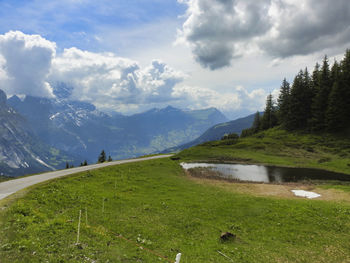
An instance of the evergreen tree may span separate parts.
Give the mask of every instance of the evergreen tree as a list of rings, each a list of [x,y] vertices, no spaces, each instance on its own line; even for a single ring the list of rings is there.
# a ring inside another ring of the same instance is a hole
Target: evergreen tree
[[[290,118],[290,85],[285,78],[283,81],[280,89],[280,93],[277,101],[278,103],[278,116],[279,122],[282,126],[286,127],[288,126],[287,123],[289,122]]]
[[[253,124],[251,128],[252,129],[254,133],[256,133],[260,130],[261,124],[261,119],[259,111],[257,111],[255,115]]]
[[[264,130],[274,127],[277,123],[277,117],[275,108],[272,95],[271,94],[267,96],[266,105],[261,121],[261,128]]]
[[[86,160],[84,160],[83,166],[87,166],[88,164]]]
[[[109,154],[108,161],[109,162],[113,161],[113,160]]]
[[[312,113],[311,128],[315,131],[324,130],[326,122],[325,118],[328,104],[328,98],[332,87],[329,67],[328,60],[327,56],[325,56],[322,67],[320,73],[318,83],[318,90],[316,90],[316,94],[313,100],[312,107]]]
[[[98,163],[102,163],[106,161],[106,155],[104,150],[103,149],[98,158]]]
[[[254,134],[253,129],[251,128],[246,128],[248,129],[243,129],[240,136],[241,138],[248,137]]]
[[[308,123],[309,125],[312,115],[312,104],[314,95],[313,91],[312,78],[311,78],[307,69],[308,68],[305,68],[303,76],[303,89],[304,87],[303,101],[304,105],[303,110],[304,108],[305,117],[304,128],[308,128]]]
[[[343,95],[338,81],[335,81],[332,88],[329,98],[328,107],[326,114],[326,127],[328,131],[337,131],[343,128],[344,123],[343,122],[344,116],[345,114],[344,107],[339,107],[341,103],[339,102],[343,101]]]
[[[340,85],[343,98],[344,101],[343,104],[345,108],[344,110],[345,112],[345,116],[343,119],[343,126],[347,128],[350,127],[350,75],[350,49],[346,50],[345,56],[341,63],[340,68],[339,85]]]
[[[313,130],[314,121],[313,119],[313,115],[315,104],[314,106],[316,96],[319,91],[320,87],[320,77],[321,73],[320,68],[320,64],[318,63],[316,63],[311,79],[311,91],[312,97],[311,110],[310,117],[308,121],[308,128],[309,130]]]
[[[69,163],[67,161],[66,164],[65,168],[68,169],[69,167]]]
[[[299,129],[306,129],[307,125],[310,114],[311,102],[311,90],[310,83],[311,81],[306,68],[305,72],[300,71],[298,75],[294,79],[290,95],[290,117],[287,123],[287,128],[292,130]]]
[[[347,92],[345,83],[341,83],[340,79],[341,71],[341,67],[336,61],[333,66],[331,71],[331,75],[333,83],[332,89],[329,96],[328,105],[326,115],[326,127],[328,131],[338,131],[347,127],[349,118],[347,117],[348,115],[347,109],[349,101],[346,95]]]
[[[316,94],[319,90],[320,74],[320,64],[318,63],[316,63],[312,76],[311,85],[311,89],[314,97]]]

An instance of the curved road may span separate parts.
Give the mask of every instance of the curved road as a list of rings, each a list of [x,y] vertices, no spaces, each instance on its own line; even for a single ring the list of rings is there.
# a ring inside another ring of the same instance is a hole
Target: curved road
[[[155,159],[171,157],[173,155],[163,155],[148,157],[131,159],[115,161],[110,162],[79,167],[56,171],[49,172],[31,176],[26,177],[7,181],[0,183],[0,200],[20,190],[33,185],[39,183],[56,178],[80,172],[85,171],[96,169],[109,166],[117,165],[127,163],[137,162]]]

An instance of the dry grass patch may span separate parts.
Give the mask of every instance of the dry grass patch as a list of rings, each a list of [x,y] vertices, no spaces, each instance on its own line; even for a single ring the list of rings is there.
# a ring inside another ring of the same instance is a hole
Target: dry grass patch
[[[337,201],[343,201],[350,202],[350,192],[345,192],[340,190],[334,189],[325,189],[318,187],[318,185],[311,184],[291,183],[275,184],[257,183],[253,183],[228,181],[221,179],[216,179],[208,177],[193,177],[187,172],[188,179],[199,184],[210,185],[224,189],[228,191],[256,196],[273,197],[279,198],[294,199],[298,199],[302,198],[294,195],[291,191],[296,189],[315,192],[322,195],[319,197],[314,200]]]

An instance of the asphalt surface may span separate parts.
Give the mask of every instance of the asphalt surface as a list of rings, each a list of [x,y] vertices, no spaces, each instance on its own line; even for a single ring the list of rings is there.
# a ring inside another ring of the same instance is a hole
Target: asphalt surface
[[[159,155],[161,156],[156,156],[140,158],[131,159],[115,161],[110,162],[79,167],[56,171],[49,172],[40,174],[7,181],[0,183],[0,200],[16,192],[25,188],[48,180],[85,171],[111,166],[128,163],[144,161],[149,160],[163,158],[167,158],[173,155]]]

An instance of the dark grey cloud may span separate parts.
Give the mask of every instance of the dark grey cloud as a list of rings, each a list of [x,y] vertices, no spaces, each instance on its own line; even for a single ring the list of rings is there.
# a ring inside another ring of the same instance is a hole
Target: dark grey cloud
[[[234,46],[230,45],[220,42],[213,41],[209,43],[201,42],[197,41],[193,48],[193,52],[195,55],[195,60],[205,67],[208,67],[213,70],[229,65],[234,53]]]
[[[305,55],[325,49],[344,45],[350,42],[350,2],[347,0],[339,0],[335,1],[329,0],[310,0],[308,1],[296,1],[295,5],[281,3],[277,4],[278,8],[278,14],[273,18],[275,21],[275,29],[278,33],[274,35],[268,35],[259,42],[260,47],[269,54],[275,57],[281,57],[283,58],[295,55]]]
[[[208,67],[213,70],[230,65],[233,58],[243,55],[252,46],[265,52],[272,57],[283,58],[295,55],[305,55],[332,47],[338,47],[350,43],[350,5],[349,0],[257,0],[188,0],[187,18],[184,24],[179,38],[185,41],[191,45],[194,58],[204,67]]]

